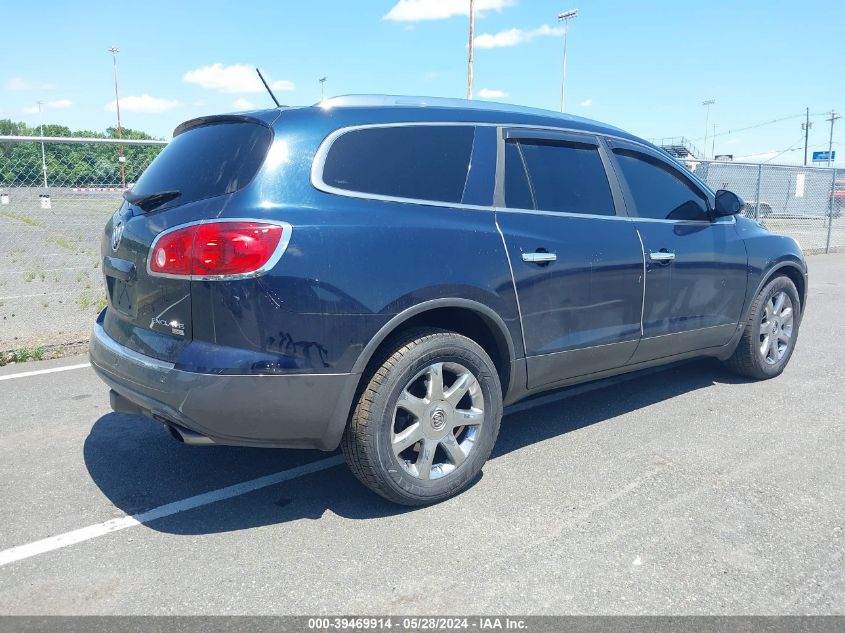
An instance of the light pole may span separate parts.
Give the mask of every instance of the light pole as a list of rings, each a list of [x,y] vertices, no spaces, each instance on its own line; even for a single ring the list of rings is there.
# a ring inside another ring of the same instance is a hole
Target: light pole
[[[327,76],[323,76],[318,80],[320,84],[321,90],[321,99],[320,101],[322,104],[325,99],[324,93],[324,89],[325,83],[327,79]]]
[[[569,20],[578,16],[578,9],[572,9],[558,14],[558,22],[563,22],[564,26],[564,40],[562,64],[562,77],[561,88],[560,111],[565,112],[565,92],[567,72],[567,48],[568,26]]]
[[[473,79],[473,63],[474,41],[474,0],[469,0],[469,27],[468,58],[467,99],[471,100],[473,95],[472,91]]]
[[[113,59],[113,66],[115,90],[118,129],[118,140],[122,141],[122,129],[120,113],[119,99],[118,80],[116,59],[116,55],[120,50],[114,46],[107,51],[112,53]],[[125,160],[123,152],[123,145],[120,141],[119,146],[119,156],[118,160],[120,165],[121,177],[121,188],[126,189],[125,171]]]
[[[48,187],[47,178],[46,156],[45,153],[45,147],[43,139],[44,135],[42,108],[43,101],[37,101],[40,125],[40,135],[42,138],[41,142],[42,164],[43,178],[45,193]]]
[[[705,134],[703,146],[704,148],[704,154],[703,159],[706,159],[707,139],[708,139],[709,117],[710,107],[716,103],[715,99],[709,99],[702,102],[702,106],[705,106],[706,110],[705,129]]]

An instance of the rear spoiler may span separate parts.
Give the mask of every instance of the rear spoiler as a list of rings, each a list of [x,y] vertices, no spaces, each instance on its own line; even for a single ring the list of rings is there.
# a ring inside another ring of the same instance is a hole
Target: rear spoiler
[[[281,113],[279,108],[257,112],[252,114],[235,114],[209,115],[200,117],[183,122],[174,129],[173,138],[191,129],[208,125],[223,123],[250,123],[262,125],[271,129],[273,123]]]

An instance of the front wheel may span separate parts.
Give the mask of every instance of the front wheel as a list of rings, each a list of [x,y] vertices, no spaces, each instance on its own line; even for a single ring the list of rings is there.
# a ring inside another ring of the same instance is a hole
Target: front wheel
[[[442,501],[463,491],[478,474],[491,452],[498,433],[502,412],[502,396],[499,378],[494,364],[486,352],[471,339],[449,331],[425,329],[412,331],[393,341],[381,358],[360,396],[344,435],[341,446],[351,470],[362,483],[389,500],[405,505],[422,505]]]
[[[735,372],[746,377],[758,380],[775,377],[782,373],[792,355],[798,334],[801,318],[801,307],[797,289],[791,280],[784,276],[778,276],[768,283],[760,292],[752,304],[748,320],[737,348],[732,356],[726,361],[726,365]]]

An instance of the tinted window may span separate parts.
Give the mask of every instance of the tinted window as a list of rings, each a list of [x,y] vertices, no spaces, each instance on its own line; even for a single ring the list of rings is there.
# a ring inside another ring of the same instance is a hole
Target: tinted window
[[[475,129],[470,126],[402,126],[360,129],[345,133],[334,141],[328,153],[323,172],[323,181],[330,186],[350,191],[395,197],[458,203],[462,200],[469,169]]]
[[[505,206],[509,208],[534,209],[534,205],[526,172],[518,143],[510,141],[505,144],[505,180],[504,184]]]
[[[540,140],[520,140],[519,145],[527,170],[536,208],[540,210],[587,214],[614,215],[615,211],[611,192],[604,168],[597,148],[593,145],[577,143]]]
[[[646,218],[681,220],[709,220],[706,200],[700,191],[696,188],[678,171],[659,160],[634,151],[619,149],[615,151],[624,177],[631,191],[638,216]]]
[[[133,194],[144,195],[166,191],[178,191],[183,194],[165,206],[172,206],[236,191],[246,186],[253,178],[263,162],[272,139],[271,129],[259,124],[258,123],[218,123],[190,129],[175,137],[155,159],[133,187]]]

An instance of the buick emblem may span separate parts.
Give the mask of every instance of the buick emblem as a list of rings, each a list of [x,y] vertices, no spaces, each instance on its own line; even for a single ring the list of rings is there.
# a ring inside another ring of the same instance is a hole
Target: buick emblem
[[[431,414],[431,426],[436,430],[442,429],[446,422],[446,413],[442,408],[438,408]]]
[[[113,251],[117,251],[119,247],[121,241],[125,226],[122,220],[120,220],[113,226],[113,230],[111,238],[111,246]]]

